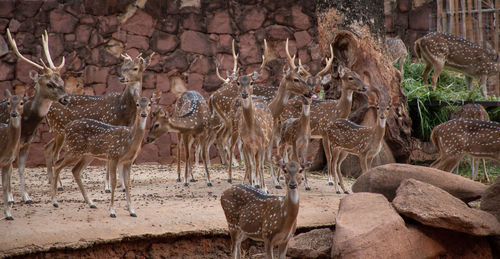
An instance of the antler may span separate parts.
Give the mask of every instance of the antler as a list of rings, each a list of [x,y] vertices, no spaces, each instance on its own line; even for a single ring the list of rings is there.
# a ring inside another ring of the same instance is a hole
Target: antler
[[[125,59],[129,60],[133,60],[132,59],[128,54],[128,53],[123,54],[122,52],[121,56]]]
[[[7,27],[7,35],[10,43],[16,55],[22,60],[34,66],[39,69],[48,70],[49,68],[45,66],[42,66],[28,59],[21,54],[18,49],[16,42],[12,37],[9,29]]]
[[[268,53],[267,42],[265,38],[264,40],[264,52],[262,56],[262,63],[259,69],[259,72],[255,71],[252,74],[253,79],[256,80],[261,77],[262,77],[262,72],[265,67],[265,66],[267,62],[267,51]]]
[[[61,64],[57,67],[55,67],[50,54],[48,40],[48,35],[46,29],[44,34],[42,34],[42,43],[45,55],[48,63],[51,70],[56,71],[60,71],[64,65],[65,61],[65,57],[63,56]]]
[[[285,49],[286,51],[287,58],[289,62],[292,69],[293,70],[297,69],[296,68],[295,61],[295,54],[292,58],[290,55],[288,45],[288,39],[287,37]]]
[[[232,50],[234,62],[233,71],[233,78],[236,73],[237,75],[237,67],[239,54],[240,53],[236,54],[235,49],[235,42],[233,38],[232,45]]]
[[[326,64],[325,68],[317,73],[316,76],[321,76],[325,74],[330,70],[334,57],[333,48],[331,44],[330,43],[330,47],[331,57],[330,58],[326,57]]]
[[[224,79],[220,74],[219,71],[218,67],[219,68],[217,64],[216,67],[216,74],[219,79],[225,83],[229,83],[230,79],[228,78]]]

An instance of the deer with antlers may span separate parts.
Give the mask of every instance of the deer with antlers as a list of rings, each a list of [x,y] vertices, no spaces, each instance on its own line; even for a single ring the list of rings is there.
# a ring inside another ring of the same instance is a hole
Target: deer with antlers
[[[188,174],[191,175],[191,182],[195,181],[193,177],[192,170],[190,163],[190,148],[195,138],[201,145],[202,158],[204,163],[205,174],[208,186],[212,186],[208,169],[208,150],[209,138],[214,134],[211,132],[210,121],[211,117],[207,102],[202,95],[195,91],[185,91],[175,103],[175,108],[171,116],[161,109],[153,112],[153,119],[145,142],[150,143],[168,132],[174,132],[178,134],[177,161],[177,170],[178,176],[177,181],[181,183],[181,172],[180,163],[181,143],[184,147],[185,159],[185,165],[184,186],[188,186]]]
[[[7,100],[1,102],[0,104],[5,104],[9,115],[8,125],[0,123],[0,165],[2,176],[3,199],[4,205],[4,212],[7,220],[14,220],[9,209],[9,200],[13,200],[13,197],[7,198],[11,195],[10,186],[12,164],[15,159],[19,149],[21,133],[21,123],[24,103],[23,99],[16,95],[12,96],[9,90],[5,89],[4,92]]]
[[[89,204],[91,208],[96,208],[95,204],[88,197],[80,177],[83,170],[96,158],[109,161],[108,165],[109,167],[111,182],[111,190],[110,217],[116,217],[116,213],[114,209],[114,197],[116,185],[116,173],[117,169],[123,173],[127,204],[130,216],[136,217],[136,214],[131,204],[130,193],[130,176],[132,164],[141,150],[141,145],[146,129],[146,121],[155,97],[153,96],[151,101],[147,98],[143,97],[137,100],[133,126],[115,126],[96,120],[87,118],[75,120],[66,125],[65,130],[65,142],[66,152],[63,158],[56,162],[52,184],[52,202],[54,207],[58,207],[58,203],[56,198],[57,192],[57,179],[62,169],[71,164],[77,162],[72,170],[73,176],[84,198],[85,202]]]
[[[60,70],[64,67],[65,59],[63,57],[60,65],[56,67],[52,60],[49,49],[48,35],[46,31],[42,36],[42,41],[43,51],[48,63],[48,67],[41,59],[42,66],[26,58],[19,51],[16,42],[12,37],[9,29],[7,29],[7,35],[10,44],[18,58],[43,72],[40,74],[34,71],[30,71],[30,78],[36,83],[33,87],[34,93],[31,99],[25,103],[23,110],[21,124],[21,134],[19,148],[19,152],[17,160],[23,201],[27,203],[33,203],[28,193],[26,192],[24,175],[25,163],[31,142],[34,137],[39,124],[47,114],[52,105],[58,102],[63,105],[67,105],[69,101],[67,94],[64,87],[64,82],[60,75]],[[0,103],[0,123],[5,123],[11,118],[6,103]],[[12,203],[12,194],[8,194]]]
[[[125,84],[125,88],[123,92],[119,93],[109,93],[101,96],[83,95],[69,95],[70,102],[67,106],[57,105],[53,105],[47,115],[47,122],[55,138],[45,146],[45,154],[47,169],[50,184],[52,182],[53,168],[65,141],[64,137],[66,134],[65,127],[72,121],[84,118],[98,120],[108,124],[119,126],[129,126],[135,121],[136,102],[142,91],[142,83],[143,73],[149,65],[154,54],[153,53],[145,59],[139,54],[136,58],[132,59],[128,54],[122,55],[124,59],[120,69],[121,74],[120,81]],[[105,188],[106,192],[110,192],[109,185],[109,177],[105,177]]]
[[[466,154],[476,158],[487,158],[500,161],[500,123],[496,122],[473,119],[464,119],[460,118],[447,121],[435,127],[431,134],[431,140],[439,153],[439,158],[430,165],[432,167],[446,171],[450,171],[457,166],[459,162]]]
[[[450,119],[468,118],[472,119],[476,119],[486,121],[490,121],[489,115],[482,105],[473,103],[469,104],[465,104],[457,113],[450,115]],[[475,181],[477,174],[476,159],[473,157],[471,157],[472,163],[471,162],[472,173],[471,178]],[[483,167],[483,171],[486,181],[489,182],[489,178],[486,169],[486,164],[485,159],[481,159]],[[455,173],[458,174],[458,163],[457,165]]]
[[[500,56],[494,51],[488,48],[483,48],[478,45],[458,36],[452,34],[440,32],[433,32],[415,41],[414,48],[416,55],[419,59],[423,60],[426,66],[423,72],[424,83],[427,83],[428,74],[433,67],[434,71],[431,79],[433,90],[435,90],[438,77],[443,68],[448,68],[465,74],[468,89],[472,90],[472,78],[479,78],[481,92],[483,96],[487,96],[486,81],[487,77],[498,74],[500,70]]]
[[[372,125],[359,125],[345,118],[339,118],[332,122],[327,129],[328,142],[331,146],[327,147],[331,156],[327,157],[329,164],[328,172],[332,172],[336,183],[337,183],[337,175],[340,180],[340,185],[344,192],[348,193],[344,187],[340,166],[349,153],[358,156],[361,165],[362,173],[364,173],[371,168],[372,160],[381,150],[385,134],[386,122],[391,105],[391,102],[379,97],[374,94],[368,94],[368,107],[373,108],[376,112],[376,118]],[[371,113],[367,111],[364,116],[371,116]],[[337,184],[335,184],[336,193],[340,193],[337,188]]]
[[[342,91],[340,99],[336,100],[317,100],[313,99],[310,108],[310,116],[311,138],[316,139],[322,139],[326,157],[330,157],[329,148],[330,144],[328,141],[327,132],[330,122],[338,118],[347,118],[351,112],[352,102],[352,97],[354,92],[364,92],[367,90],[367,86],[356,72],[344,67],[340,65],[337,72],[338,77],[341,83]],[[294,98],[287,103],[281,116],[281,120],[285,121],[291,118],[295,118],[299,117],[302,110],[302,100],[298,98]],[[329,172],[329,185],[334,185],[334,183]]]
[[[295,232],[297,216],[299,211],[299,194],[298,187],[302,180],[302,173],[305,169],[305,164],[300,164],[293,161],[285,164],[279,156],[275,156],[275,160],[277,164],[284,172],[287,189],[286,196],[272,196],[250,186],[242,184],[233,186],[225,191],[221,196],[221,203],[228,225],[231,238],[231,248],[232,258],[240,258],[241,254],[241,242],[248,238],[264,242],[266,253],[266,258],[274,258],[273,251],[273,246],[278,246],[279,254],[279,258],[285,258],[287,250],[288,242]],[[308,162],[311,163],[312,157],[309,157]]]

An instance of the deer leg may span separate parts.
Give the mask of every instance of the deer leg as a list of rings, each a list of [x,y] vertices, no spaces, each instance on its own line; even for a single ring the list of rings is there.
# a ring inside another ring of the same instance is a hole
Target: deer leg
[[[425,61],[425,59],[424,59],[426,67],[425,65],[425,67],[422,75],[423,79],[423,83],[426,84],[428,83],[428,75],[431,70],[432,66],[429,62]]]
[[[196,144],[196,150],[194,156],[194,161],[195,159],[194,164],[195,166],[199,164],[200,158],[199,160],[200,156],[200,153],[201,155],[202,149],[201,145],[198,140]]]
[[[341,170],[341,165],[343,161],[344,161],[348,154],[349,153],[338,151],[338,159],[336,167],[333,168],[336,168],[336,174],[337,174],[339,178],[340,186],[344,192],[345,194],[349,194],[349,193],[346,189],[344,184],[343,177]]]
[[[477,176],[478,169],[479,165],[478,162],[476,165],[476,161],[475,158],[471,156],[471,169],[472,171],[471,178],[474,182],[476,180]]]
[[[51,184],[53,180],[53,160],[54,144],[55,140],[53,139],[51,139],[44,147],[44,154],[46,162],[47,169],[47,173],[48,179],[49,184]]]
[[[234,140],[231,138],[229,146],[229,161],[231,161],[233,160],[234,152],[234,148],[236,141],[232,141]],[[228,183],[232,183],[232,164],[229,164],[228,167]]]
[[[259,161],[258,162],[258,167],[259,171],[260,181],[262,185],[262,190],[267,193],[269,193],[265,184],[264,171],[264,167],[265,159],[267,156],[266,148],[262,147],[261,147],[257,156],[258,156]]]
[[[278,249],[279,257],[277,258],[282,259],[286,259],[286,254],[288,246],[289,239],[286,240],[286,241],[278,245]]]
[[[488,93],[487,94],[487,89],[486,85],[487,77],[486,75],[482,75],[480,78],[480,85],[481,95],[482,93],[483,97],[487,97]]]
[[[125,190],[127,203],[127,207],[129,211],[129,215],[133,217],[137,217],[137,216],[133,208],[132,209],[130,194],[130,177],[131,167],[131,163],[128,163],[123,165],[123,170],[122,168],[125,185]]]
[[[322,139],[323,148],[325,153],[327,164],[328,184],[330,185],[334,185],[336,193],[341,193],[338,189],[337,182],[337,177],[334,173],[333,175],[334,180],[332,183],[332,171],[333,171],[331,167],[332,165],[332,153],[334,149],[331,147],[327,136],[324,136]]]
[[[184,135],[183,141],[185,158],[185,167],[184,182],[184,186],[188,186],[188,177],[190,166],[190,159],[189,155],[190,143],[190,136],[188,135]]]
[[[62,150],[65,139],[65,136],[63,135],[56,135],[54,139],[54,149],[52,154],[52,169],[54,165],[53,164],[59,158],[61,150]],[[60,177],[57,179],[56,179],[58,182],[58,191],[63,191],[62,181],[61,181]]]
[[[7,190],[8,202],[9,204],[13,204],[14,202],[13,194],[11,188],[11,183],[12,173],[13,167],[12,169],[12,164],[11,162],[11,167],[9,167],[7,182],[6,181]]]
[[[13,220],[13,218],[10,212],[8,198],[8,191],[10,172],[12,168],[12,163],[9,163],[9,165],[2,167],[2,184],[3,194],[4,210],[5,216],[7,220]]]
[[[334,180],[333,185],[335,186],[335,190],[337,194],[340,194],[341,193],[339,189],[338,188],[337,169],[339,161],[339,155],[340,151],[334,148],[331,148],[329,161],[326,162],[330,162],[327,165],[328,169],[329,179],[331,179],[331,175],[333,175]]]
[[[109,172],[110,164],[109,166],[110,162],[108,160],[106,163],[106,168],[105,185],[105,193],[111,193],[110,184],[110,170]]]
[[[62,169],[73,163],[77,162],[79,159],[78,157],[70,154],[66,154],[65,156],[57,161],[54,170],[54,180],[52,183],[52,200],[53,206],[57,208],[58,207],[58,203],[56,198],[57,192],[57,181],[55,181],[56,178],[57,180]]]
[[[177,182],[181,182],[181,176],[180,178],[181,172],[181,165],[180,161],[181,157],[181,148],[183,141],[183,137],[185,136],[180,133],[177,133],[178,137],[177,154],[177,171],[178,177],[176,180]]]
[[[437,81],[439,76],[442,71],[442,70],[444,67],[444,61],[442,60],[436,60],[436,61],[434,64],[434,69],[433,74],[431,79],[432,81],[433,90],[436,90]]]
[[[470,92],[473,88],[473,78],[469,76],[465,75],[466,84],[468,92],[469,90]]]
[[[241,242],[245,240],[245,236],[242,232],[241,230],[232,230],[230,233],[231,238],[231,242],[232,258],[236,259],[240,259],[241,255]]]
[[[210,174],[208,169],[209,153],[209,146],[206,140],[202,140],[202,156],[204,164],[205,173],[207,184],[207,186],[212,186],[212,184],[210,178]]]
[[[111,185],[111,198],[109,210],[110,212],[110,217],[115,218],[116,218],[116,213],[114,209],[114,196],[117,183],[116,174],[118,162],[117,160],[111,160],[110,164],[109,162],[110,167]]]
[[[486,182],[489,182],[489,178],[487,174],[486,168],[486,164],[485,159],[481,159],[482,161],[483,171],[485,178]]]
[[[246,146],[244,147],[243,148],[243,156],[245,159],[245,175],[244,182],[246,178],[247,179],[249,180],[249,183],[252,187],[253,185],[253,181],[251,169],[252,169],[251,162],[252,162],[251,157],[251,153]]]
[[[81,173],[93,160],[93,158],[87,156],[83,156],[73,168],[72,170],[73,176],[82,194],[85,201],[85,202],[89,204],[90,208],[97,208],[91,199],[89,199],[83,184],[81,180]]]
[[[357,157],[359,157],[359,158],[362,171],[362,175],[363,174],[368,170],[368,156],[366,155],[361,155]]]
[[[33,202],[30,197],[26,191],[24,174],[25,164],[29,149],[30,144],[26,144],[20,148],[18,158],[18,171],[20,179],[20,183],[21,187],[23,201],[28,204],[34,203]],[[54,178],[57,179],[59,178]]]
[[[273,249],[273,245],[272,245],[270,240],[265,240],[264,243],[266,254],[266,259],[272,259],[274,258]]]

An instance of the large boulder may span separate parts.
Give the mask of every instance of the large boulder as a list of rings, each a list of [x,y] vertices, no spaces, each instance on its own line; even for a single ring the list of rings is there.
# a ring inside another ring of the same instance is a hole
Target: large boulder
[[[480,209],[488,212],[496,216],[497,220],[500,221],[500,177],[498,177],[496,181],[485,191],[481,199]],[[490,242],[494,251],[496,258],[500,258],[500,236],[490,237]]]
[[[444,190],[465,202],[468,202],[479,199],[486,189],[485,185],[471,180],[458,175],[432,168],[405,164],[385,164],[371,169],[359,177],[352,187],[353,192],[370,192],[383,194],[391,202],[396,195],[396,191],[402,181],[409,178],[414,179],[431,184]]]
[[[458,232],[466,233],[471,235],[484,236],[500,234],[500,224],[496,218],[491,214],[477,209],[469,208],[464,202],[441,189],[430,184],[413,179],[405,179],[397,190],[397,194],[392,203],[396,210],[400,213],[425,225],[452,230]]]
[[[336,220],[336,229],[333,236],[332,258],[424,258],[435,257],[445,250],[435,243],[427,237],[414,230],[408,230],[403,219],[399,215],[384,196],[380,194],[366,193],[355,193],[347,196],[341,200],[338,214]]]
[[[333,231],[327,228],[317,229],[304,233],[298,235],[294,237],[290,240],[288,245],[287,256],[293,258],[309,259],[310,258],[329,258],[331,251],[333,236]]]

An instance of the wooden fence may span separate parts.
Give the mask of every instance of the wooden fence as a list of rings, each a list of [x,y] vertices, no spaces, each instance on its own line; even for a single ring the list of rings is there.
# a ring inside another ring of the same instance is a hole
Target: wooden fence
[[[488,47],[494,49],[500,54],[500,0],[437,0],[437,10],[435,23],[431,20],[430,25],[435,28],[430,29],[442,32],[446,32],[458,35],[472,42],[474,42],[484,47]],[[495,96],[500,96],[500,72],[496,81]]]

